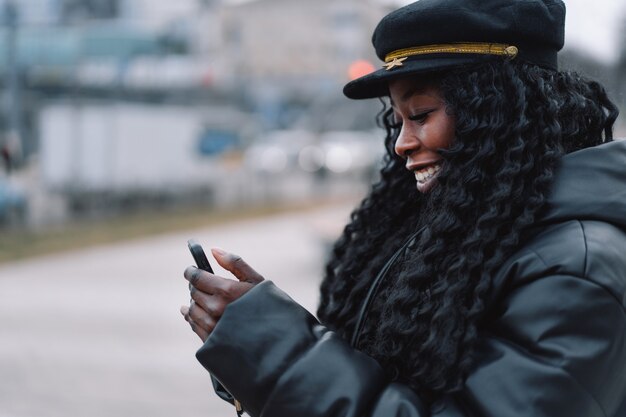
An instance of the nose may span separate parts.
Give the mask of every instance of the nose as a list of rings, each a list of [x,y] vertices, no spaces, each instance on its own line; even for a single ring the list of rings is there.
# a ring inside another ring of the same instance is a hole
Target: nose
[[[404,126],[403,126],[395,143],[394,147],[395,153],[399,156],[403,158],[407,158],[410,154],[416,151],[420,148],[421,144],[420,140],[411,132],[407,131]]]

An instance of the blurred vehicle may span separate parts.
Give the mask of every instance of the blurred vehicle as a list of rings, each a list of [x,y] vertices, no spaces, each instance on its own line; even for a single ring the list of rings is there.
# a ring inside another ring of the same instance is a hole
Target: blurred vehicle
[[[254,116],[236,108],[224,105],[192,105],[129,103],[120,104],[93,100],[76,107],[72,102],[60,101],[50,102],[40,113],[40,156],[43,182],[47,189],[67,197],[71,207],[79,211],[104,210],[113,207],[118,203],[126,206],[155,201],[179,201],[193,199],[211,202],[221,186],[225,187],[232,178],[232,172],[242,165],[242,153],[252,133],[257,131]]]
[[[333,174],[354,175],[368,178],[374,173],[378,171],[379,163],[382,159],[384,149],[381,143],[381,139],[374,132],[362,131],[332,131],[321,134],[319,144],[324,156],[324,167]]]
[[[200,133],[198,137],[198,151],[201,155],[214,156],[239,149],[242,147],[240,138],[238,132],[233,129],[223,128],[217,128],[206,126]]]
[[[23,224],[26,218],[27,210],[27,200],[25,194],[20,190],[13,186],[4,179],[0,179],[0,225],[6,225]]]
[[[316,138],[314,134],[305,130],[277,130],[265,134],[257,138],[246,151],[244,158],[247,167],[256,172],[268,174],[282,174],[300,170],[299,160],[299,156],[302,150],[315,144]]]
[[[258,172],[278,174],[298,171],[312,174],[349,175],[369,179],[373,173],[377,173],[384,149],[378,134],[368,131],[330,131],[317,135],[305,130],[281,130],[271,132],[257,139],[246,151],[245,158],[247,166]]]
[[[375,132],[361,131],[330,131],[320,135],[314,144],[301,149],[298,159],[299,165],[302,170],[324,177],[329,176],[351,176],[357,179],[362,179],[369,182],[378,171],[382,160],[384,149],[378,136]]]

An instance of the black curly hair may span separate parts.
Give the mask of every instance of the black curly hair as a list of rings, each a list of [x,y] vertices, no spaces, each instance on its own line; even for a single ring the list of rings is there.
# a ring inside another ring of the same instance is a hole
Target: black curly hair
[[[405,161],[394,153],[394,144],[399,132],[394,126],[392,109],[385,106],[379,117],[386,131],[386,156],[379,181],[351,216],[351,220],[334,246],[322,285],[318,318],[349,340],[354,331],[360,307],[376,273],[410,235],[423,228],[418,238],[395,264],[370,309],[357,347],[379,361],[392,380],[405,383],[428,399],[460,388],[472,363],[472,353],[492,276],[525,238],[525,233],[545,207],[559,160],[563,154],[612,140],[612,126],[619,113],[601,85],[570,72],[558,72],[523,63],[507,61],[488,63],[443,74],[436,82],[456,123],[455,139],[449,149],[439,151],[445,163],[438,177],[439,185],[424,195],[416,191],[414,175],[404,168]]]

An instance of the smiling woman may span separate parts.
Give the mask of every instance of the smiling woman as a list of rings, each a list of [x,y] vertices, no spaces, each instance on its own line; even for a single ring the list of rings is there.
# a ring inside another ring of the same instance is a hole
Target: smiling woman
[[[436,174],[440,171],[442,158],[437,150],[449,148],[455,133],[455,120],[447,111],[447,106],[435,81],[411,78],[402,78],[397,80],[390,81],[389,90],[396,123],[392,128],[400,130],[395,145],[395,153],[406,160],[406,168],[415,173],[418,190],[423,193],[427,192],[434,186]]]
[[[344,94],[355,99],[381,97],[386,104],[381,114],[387,152],[379,181],[353,213],[326,266],[317,320],[236,256],[214,253],[218,261],[238,278],[238,282],[191,269],[184,274],[192,281],[192,306],[181,311],[204,342],[196,357],[219,380],[218,393],[231,392],[251,416],[422,417],[582,416],[591,417],[620,417],[626,414],[626,260],[622,254],[626,243],[626,141],[613,141],[612,129],[618,113],[601,84],[557,69],[557,53],[563,45],[564,3],[559,0],[422,0],[392,12],[379,23],[372,40],[383,67],[345,85]]]

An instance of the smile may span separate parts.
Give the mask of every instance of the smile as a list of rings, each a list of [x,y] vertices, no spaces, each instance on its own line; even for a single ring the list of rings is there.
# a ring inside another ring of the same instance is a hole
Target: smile
[[[418,170],[414,171],[415,177],[419,185],[420,184],[425,184],[434,178],[441,169],[441,165],[438,163],[437,163],[424,167]]]

